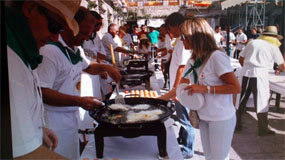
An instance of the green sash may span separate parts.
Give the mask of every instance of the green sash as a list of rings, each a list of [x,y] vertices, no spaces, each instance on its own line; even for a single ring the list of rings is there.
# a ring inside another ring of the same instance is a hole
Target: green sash
[[[69,61],[69,57],[70,57],[71,63],[74,65],[78,63],[80,61],[82,62],[83,60],[81,56],[80,57],[80,53],[79,48],[75,54],[71,49],[70,49],[66,47],[65,47],[59,42],[49,42],[46,44],[49,44],[57,46],[67,58]]]
[[[7,45],[19,56],[26,66],[28,66],[28,65],[33,69],[37,68],[38,65],[42,62],[42,58],[43,58],[39,53],[35,39],[33,37],[27,21],[23,14],[18,11],[11,8],[5,7],[5,15],[6,31],[6,35]]]
[[[202,65],[202,61],[200,59],[196,59],[198,60],[195,60],[194,64],[192,65],[191,66],[184,75],[183,78],[184,78],[192,72],[193,72],[194,82],[196,85],[198,82],[198,75],[196,71],[196,68],[198,68]]]

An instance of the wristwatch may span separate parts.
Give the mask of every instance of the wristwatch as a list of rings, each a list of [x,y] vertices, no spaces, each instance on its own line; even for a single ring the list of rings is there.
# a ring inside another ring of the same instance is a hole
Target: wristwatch
[[[206,86],[207,88],[207,93],[210,94],[210,86]]]

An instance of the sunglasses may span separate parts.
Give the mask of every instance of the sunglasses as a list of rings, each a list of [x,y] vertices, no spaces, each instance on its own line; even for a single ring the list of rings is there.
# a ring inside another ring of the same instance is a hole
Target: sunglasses
[[[166,31],[169,32],[170,32],[170,26],[166,26]]]
[[[97,27],[102,26],[102,23],[97,23],[93,26]]]
[[[61,24],[59,23],[53,18],[52,17],[49,13],[49,11],[45,8],[39,5],[38,4],[38,9],[39,13],[45,16],[48,22],[48,28],[50,32],[54,34],[58,34],[62,32],[63,30],[63,28]]]

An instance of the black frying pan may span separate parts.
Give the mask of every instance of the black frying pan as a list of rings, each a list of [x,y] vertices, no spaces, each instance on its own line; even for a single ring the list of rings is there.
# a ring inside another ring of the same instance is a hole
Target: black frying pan
[[[142,80],[144,79],[140,79],[128,78],[123,77],[120,82],[120,85],[137,86],[140,85],[145,82]]]
[[[148,61],[146,60],[131,60],[127,59],[123,61],[123,63],[126,67],[130,66],[128,67],[141,67],[146,66],[144,65],[148,63]]]
[[[131,79],[136,79],[149,80],[149,78],[153,75],[153,71],[137,70],[124,70],[120,71],[120,72],[123,78],[122,79],[122,80]]]
[[[148,104],[151,106],[151,110],[154,109],[159,109],[163,111],[164,113],[160,115],[159,114],[159,119],[150,121],[141,121],[133,123],[122,122],[124,123],[119,122],[114,124],[107,118],[105,117],[111,116],[115,114],[120,111],[112,111],[108,106],[115,103],[115,100],[113,99],[107,102],[106,101],[106,106],[101,108],[94,111],[90,111],[89,114],[91,117],[95,119],[98,123],[102,125],[106,125],[111,127],[126,128],[134,128],[132,127],[139,128],[137,127],[142,128],[145,126],[152,126],[158,124],[156,123],[161,123],[168,119],[173,113],[175,111],[174,106],[174,104],[170,101],[166,101],[158,99],[150,98],[124,98],[126,104],[133,106],[139,104]]]

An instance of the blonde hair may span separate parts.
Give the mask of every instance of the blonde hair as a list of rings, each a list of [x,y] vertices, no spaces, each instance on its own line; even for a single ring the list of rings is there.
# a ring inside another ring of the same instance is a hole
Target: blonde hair
[[[185,22],[180,26],[182,34],[186,37],[187,44],[188,43],[189,44],[192,51],[192,56],[191,58],[195,60],[197,59],[204,60],[214,51],[219,49],[216,44],[214,37],[214,31],[205,19],[191,16],[192,17],[187,18]]]

